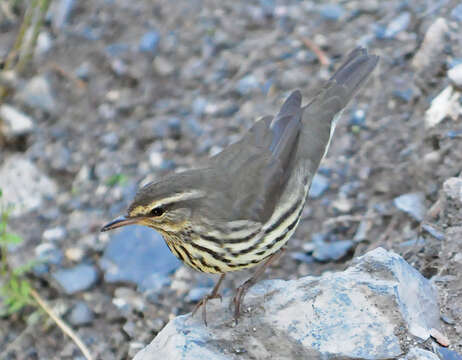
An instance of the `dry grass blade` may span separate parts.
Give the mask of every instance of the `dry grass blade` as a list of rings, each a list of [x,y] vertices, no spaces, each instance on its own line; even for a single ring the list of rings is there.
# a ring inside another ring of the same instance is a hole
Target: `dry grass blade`
[[[89,350],[83,342],[73,330],[57,315],[53,311],[50,307],[40,295],[33,289],[31,289],[31,294],[34,299],[38,304],[65,334],[70,337],[73,342],[75,343],[82,353],[87,360],[91,360],[93,359],[89,351]]]

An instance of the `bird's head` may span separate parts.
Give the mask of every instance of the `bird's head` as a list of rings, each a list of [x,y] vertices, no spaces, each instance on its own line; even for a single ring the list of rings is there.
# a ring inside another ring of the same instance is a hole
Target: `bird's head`
[[[201,174],[195,171],[189,171],[184,173],[172,174],[158,181],[152,182],[139,189],[133,201],[130,205],[126,215],[118,217],[104,226],[100,231],[106,231],[128,225],[135,224],[147,226],[156,230],[165,235],[171,235],[182,231],[189,226],[193,212],[196,208],[200,206],[200,201],[205,197],[205,192],[198,186],[193,185],[201,185],[200,178]]]

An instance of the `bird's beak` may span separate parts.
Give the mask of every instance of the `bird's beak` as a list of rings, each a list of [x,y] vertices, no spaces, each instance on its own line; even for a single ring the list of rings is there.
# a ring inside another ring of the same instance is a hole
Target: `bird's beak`
[[[114,229],[124,226],[139,223],[140,219],[139,217],[132,217],[132,218],[124,216],[120,216],[111,221],[101,228],[101,232],[103,232]]]

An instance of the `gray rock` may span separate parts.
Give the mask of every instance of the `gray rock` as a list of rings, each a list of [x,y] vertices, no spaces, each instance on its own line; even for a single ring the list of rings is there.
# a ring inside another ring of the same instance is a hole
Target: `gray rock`
[[[428,339],[430,329],[439,327],[439,311],[436,292],[429,282],[397,254],[378,248],[357,259],[353,265],[343,272],[325,274],[320,277],[307,277],[291,281],[274,280],[261,282],[251,288],[244,301],[244,313],[235,327],[229,298],[223,299],[223,304],[213,299],[207,304],[208,328],[204,325],[201,316],[182,315],[171,320],[150,344],[136,355],[135,360],[144,360],[157,358],[170,359],[267,359],[322,359],[331,358],[354,359],[384,359],[400,357],[410,341]]]
[[[73,307],[67,318],[70,324],[74,326],[78,326],[85,325],[92,323],[94,316],[93,312],[84,301],[78,301]]]
[[[8,158],[0,168],[0,188],[8,191],[3,191],[3,200],[7,203],[11,203],[15,205],[12,211],[12,216],[18,216],[32,210],[38,209],[46,198],[51,198],[55,196],[57,191],[57,187],[54,181],[44,174],[30,161],[20,156],[13,156]]]
[[[50,243],[42,243],[35,248],[35,252],[36,256],[40,262],[48,264],[59,265],[62,263],[64,256],[61,250],[54,245]]]
[[[413,99],[415,94],[413,89],[410,87],[403,89],[395,89],[392,94],[397,98],[402,101],[408,103],[406,102],[410,102]]]
[[[84,61],[86,62],[81,63],[75,70],[74,72],[77,77],[83,80],[88,80],[92,71],[92,66],[90,62]]]
[[[456,7],[455,6],[451,12],[451,17],[455,19],[460,22],[462,22],[462,4],[458,4]]]
[[[462,360],[462,355],[459,353],[453,350],[443,347],[438,346],[434,346],[436,349],[437,354],[438,354],[440,359],[445,360]]]
[[[160,36],[158,32],[154,30],[151,30],[147,32],[141,37],[139,44],[139,49],[141,52],[152,53],[150,54],[155,54],[160,40]]]
[[[104,253],[103,257],[100,261],[100,265],[104,272],[104,277],[105,281],[110,283],[119,282],[129,282],[134,283],[141,287],[146,288],[145,279],[153,274],[166,275],[170,274],[180,266],[180,261],[170,252],[163,239],[158,233],[148,228],[141,226],[131,226],[122,229],[113,235]]]
[[[52,24],[55,29],[61,29],[65,25],[66,25],[73,10],[75,6],[76,0],[60,0],[52,3]]]
[[[384,32],[383,37],[387,39],[389,39],[393,38],[398,34],[403,31],[406,30],[410,23],[411,18],[411,14],[408,12],[404,12],[398,16],[391,21],[387,26]]]
[[[309,196],[312,198],[317,198],[323,195],[325,191],[329,188],[330,183],[328,178],[326,176],[319,174],[315,174],[309,191]]]
[[[39,109],[47,112],[52,114],[56,112],[56,103],[54,95],[52,93],[51,88],[47,79],[43,76],[38,75],[32,78],[21,91],[17,95],[18,99],[25,104],[30,107]]]
[[[52,274],[53,279],[55,280],[64,291],[68,295],[76,293],[80,291],[86,290],[92,287],[96,282],[98,278],[98,271],[94,266],[86,264],[79,264],[79,265],[66,269],[61,269],[57,271]]]
[[[405,360],[439,360],[438,356],[433,353],[429,351],[414,347],[405,356],[400,359]]]
[[[408,193],[395,198],[393,202],[396,207],[400,210],[406,213],[418,221],[422,221],[426,213],[426,209],[424,197],[423,193]]]
[[[319,7],[318,10],[321,16],[327,20],[336,21],[343,17],[345,13],[345,9],[340,5],[338,4],[333,3],[329,4],[324,4]]]
[[[16,137],[24,135],[31,133],[34,128],[34,120],[30,117],[11,106],[6,104],[0,105],[0,120],[1,132],[8,140],[12,140]]]
[[[334,261],[339,260],[345,256],[349,250],[353,247],[355,243],[351,240],[340,240],[342,241],[326,242],[320,242],[315,244],[315,249],[313,252],[312,256],[318,261],[324,262],[329,261]]]
[[[462,86],[462,64],[460,64],[455,66],[448,71],[448,77],[453,84],[457,87],[461,88]]]
[[[242,78],[237,82],[236,89],[242,96],[247,95],[255,91],[255,90],[260,88],[260,84],[258,80],[254,75],[250,74]]]

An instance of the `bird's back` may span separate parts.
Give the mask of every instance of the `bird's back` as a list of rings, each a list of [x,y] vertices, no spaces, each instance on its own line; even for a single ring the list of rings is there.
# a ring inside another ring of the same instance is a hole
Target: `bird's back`
[[[220,187],[215,196],[213,190],[209,193],[210,201],[216,202],[214,196],[225,197],[227,208],[223,210],[229,221],[247,219],[264,224],[270,219],[285,192],[294,192],[294,189],[287,189],[288,186],[299,186],[301,192],[309,184],[326,152],[335,128],[336,122],[347,104],[367,78],[377,64],[378,56],[368,55],[366,49],[358,48],[349,54],[348,58],[325,85],[316,97],[305,107],[301,107],[301,95],[298,90],[293,92],[283,104],[279,113],[274,117],[265,117],[257,122],[242,139],[211,159],[210,166],[218,168],[224,175],[220,183],[208,184],[209,188]]]

